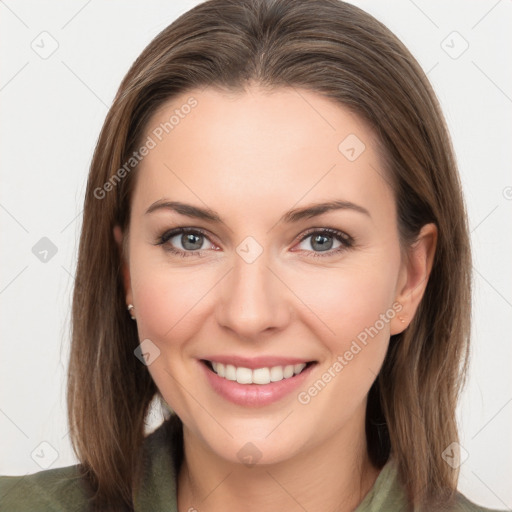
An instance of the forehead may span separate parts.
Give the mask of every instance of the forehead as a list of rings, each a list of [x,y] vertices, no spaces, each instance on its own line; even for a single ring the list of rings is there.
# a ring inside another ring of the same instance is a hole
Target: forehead
[[[393,206],[392,192],[384,175],[373,132],[365,122],[346,108],[314,92],[291,88],[284,88],[270,91],[252,87],[242,93],[230,93],[210,88],[186,92],[163,104],[147,124],[144,140],[151,139],[154,146],[139,164],[135,200],[141,206],[164,197],[184,199],[234,207],[253,213],[272,204],[290,207],[299,202],[340,198],[369,205],[378,199],[387,198]]]

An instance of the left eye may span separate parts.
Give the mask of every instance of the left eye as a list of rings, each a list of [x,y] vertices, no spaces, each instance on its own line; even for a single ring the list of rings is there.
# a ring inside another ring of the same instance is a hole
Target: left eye
[[[336,231],[328,231],[322,230],[320,231],[312,232],[303,237],[298,247],[299,249],[308,251],[321,252],[331,251],[336,252],[338,249],[346,247],[350,245],[350,241],[348,236]]]
[[[338,247],[342,245],[340,241],[336,239],[333,235],[329,234],[319,233],[314,233],[311,235],[309,235],[302,239],[301,244],[306,244],[310,247],[300,247],[301,249],[308,250],[311,248],[315,251],[327,251],[331,249],[337,249],[337,247],[333,247],[334,242],[338,242]],[[309,239],[309,242],[305,242]]]

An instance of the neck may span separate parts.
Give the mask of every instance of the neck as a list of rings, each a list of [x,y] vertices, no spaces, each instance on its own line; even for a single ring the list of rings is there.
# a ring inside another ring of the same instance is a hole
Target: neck
[[[207,447],[189,430],[184,426],[184,459],[178,477],[178,511],[220,512],[227,510],[243,510],[247,512],[294,510],[319,510],[337,512],[353,512],[374,484],[379,472],[370,462],[367,451],[363,418],[350,425],[346,425],[321,443],[308,450],[302,450],[297,457],[273,464],[248,466],[224,459]]]

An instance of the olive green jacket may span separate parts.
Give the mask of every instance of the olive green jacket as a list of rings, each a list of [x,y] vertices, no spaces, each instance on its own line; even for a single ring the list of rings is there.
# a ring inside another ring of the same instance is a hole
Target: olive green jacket
[[[88,512],[88,494],[78,474],[77,465],[66,467],[46,470],[23,476],[0,476],[0,512]],[[146,438],[143,449],[144,456],[142,484],[141,488],[133,493],[136,512],[177,512],[175,472],[172,453],[173,439],[168,436],[165,429],[160,427]],[[398,483],[394,461],[390,459],[381,471],[373,487],[354,512],[407,512],[404,490]],[[491,510],[472,503],[459,493],[455,504],[449,512],[485,512]]]

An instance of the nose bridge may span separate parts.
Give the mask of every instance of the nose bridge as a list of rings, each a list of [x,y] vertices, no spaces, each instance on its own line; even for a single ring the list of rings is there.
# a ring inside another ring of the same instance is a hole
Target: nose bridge
[[[261,246],[257,247],[253,240],[246,240],[237,247],[236,253],[233,257],[233,268],[223,285],[222,298],[217,316],[220,324],[231,329],[240,335],[248,338],[256,336],[269,328],[282,328],[289,318],[286,294],[283,286],[272,272],[269,255]]]

